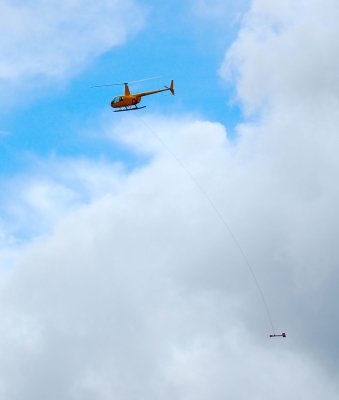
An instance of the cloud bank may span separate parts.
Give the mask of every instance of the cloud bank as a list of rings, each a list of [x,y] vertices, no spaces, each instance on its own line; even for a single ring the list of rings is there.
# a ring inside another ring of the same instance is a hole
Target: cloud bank
[[[329,275],[323,271],[322,283],[306,280],[299,268],[308,268],[307,261],[294,262],[293,256],[307,254],[310,236],[305,238],[306,229],[293,230],[293,218],[285,217],[295,206],[284,199],[277,202],[282,190],[272,190],[272,173],[262,168],[262,160],[255,157],[249,162],[241,146],[228,142],[222,125],[206,121],[148,118],[144,130],[139,123],[128,126],[125,143],[138,145],[140,138],[145,137],[143,152],[152,156],[152,162],[126,175],[117,170],[110,171],[111,181],[120,181],[119,187],[70,212],[56,224],[52,234],[35,240],[20,253],[12,270],[2,278],[1,303],[3,321],[1,335],[1,357],[2,395],[7,398],[46,396],[67,399],[94,399],[151,397],[155,398],[229,396],[247,397],[251,392],[258,398],[264,394],[280,400],[294,393],[304,393],[309,398],[335,398],[336,382],[332,382],[320,358],[311,347],[304,347],[297,336],[308,342],[308,329],[316,330],[311,313],[316,304],[309,299],[328,288]],[[270,342],[267,335],[270,331],[260,299],[241,257],[220,221],[185,171],[161,145],[153,134],[157,134],[209,194],[229,223],[248,254],[264,287],[279,328],[286,328],[291,335],[283,342]],[[319,340],[318,349],[325,358],[326,352]],[[301,209],[307,202],[300,198],[296,206]],[[88,165],[86,169],[95,175],[95,170]],[[112,129],[112,137],[122,130]],[[319,245],[316,254],[322,255]],[[309,214],[301,212],[305,220]]]

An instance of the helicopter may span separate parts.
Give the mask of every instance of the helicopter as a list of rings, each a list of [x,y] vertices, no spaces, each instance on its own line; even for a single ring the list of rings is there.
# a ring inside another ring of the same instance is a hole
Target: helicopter
[[[104,85],[92,86],[97,87],[119,85],[124,85],[125,89],[124,95],[119,95],[114,97],[111,102],[111,107],[115,109],[114,112],[130,111],[135,110],[139,110],[147,106],[137,106],[141,101],[142,97],[145,96],[166,91],[170,91],[173,95],[175,94],[174,87],[174,82],[172,79],[169,87],[167,86],[161,89],[157,89],[150,91],[143,92],[137,93],[130,93],[129,84],[131,83],[138,82],[155,78],[149,78],[141,80],[129,82],[125,82],[121,84],[116,84]]]

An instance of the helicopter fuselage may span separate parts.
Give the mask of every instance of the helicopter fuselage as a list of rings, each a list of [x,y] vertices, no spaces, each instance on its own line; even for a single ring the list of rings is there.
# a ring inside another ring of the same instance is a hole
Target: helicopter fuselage
[[[113,98],[113,99],[111,102],[111,107],[116,108],[128,107],[136,105],[141,102],[141,96],[134,95],[124,96],[126,95],[121,95]]]

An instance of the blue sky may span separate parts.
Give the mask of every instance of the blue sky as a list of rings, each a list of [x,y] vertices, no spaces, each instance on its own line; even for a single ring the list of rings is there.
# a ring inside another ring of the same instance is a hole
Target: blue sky
[[[45,157],[52,153],[61,156],[76,156],[96,157],[101,156],[131,160],[121,149],[111,147],[107,153],[107,143],[99,138],[88,137],[83,133],[94,129],[104,113],[113,120],[119,116],[111,114],[110,99],[122,89],[117,87],[97,89],[91,89],[91,85],[140,79],[160,75],[159,79],[132,86],[132,90],[145,90],[158,87],[169,83],[171,79],[175,79],[176,97],[158,95],[143,100],[147,108],[142,113],[181,114],[190,113],[223,123],[230,132],[241,118],[240,106],[234,101],[234,92],[231,84],[227,84],[219,77],[218,70],[222,62],[224,53],[236,35],[241,13],[245,11],[245,6],[224,10],[224,16],[217,20],[215,16],[207,17],[194,13],[194,4],[190,2],[172,2],[168,4],[149,2],[138,3],[146,10],[144,27],[122,44],[109,49],[103,54],[89,60],[74,75],[63,79],[50,79],[41,86],[38,81],[36,89],[27,89],[25,80],[12,94],[17,98],[9,109],[5,108],[1,116],[1,130],[10,133],[0,138],[2,144],[0,162],[2,175],[20,171],[29,168],[30,156]],[[133,26],[129,25],[126,30],[133,30]],[[118,22],[113,29],[119,29]]]
[[[198,0],[176,1],[116,0],[20,1],[2,0],[0,8],[0,80],[0,314],[0,399],[103,400],[247,398],[334,400],[338,399],[338,252],[339,99],[339,9],[333,0]],[[109,101],[121,90],[117,87],[94,89],[90,86],[146,78],[159,75],[158,79],[137,83],[130,88],[137,91],[161,87],[174,79],[176,96],[155,95],[143,98],[144,110],[113,114]],[[287,339],[269,339],[272,329],[259,294],[262,289],[277,333],[287,331]],[[244,262],[245,254],[255,274],[255,280]]]

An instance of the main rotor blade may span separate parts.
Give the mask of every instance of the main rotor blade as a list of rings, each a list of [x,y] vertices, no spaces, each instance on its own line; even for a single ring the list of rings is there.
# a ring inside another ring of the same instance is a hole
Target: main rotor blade
[[[147,78],[144,79],[131,81],[127,82],[128,84],[133,83],[141,82],[151,80],[157,79],[161,77],[162,76],[156,76]]]
[[[112,86],[120,86],[125,84],[123,83],[115,83],[111,84],[97,85],[91,86],[91,88],[103,87]]]
[[[160,78],[160,76],[156,76],[152,77],[139,80],[129,81],[130,82],[116,83],[100,85],[96,85],[90,87],[92,88],[105,87],[114,86],[118,86],[125,85],[133,83],[141,82],[151,80]]]

